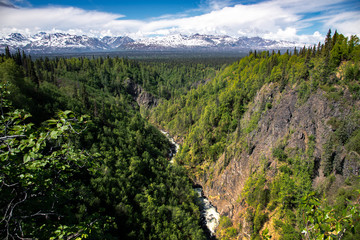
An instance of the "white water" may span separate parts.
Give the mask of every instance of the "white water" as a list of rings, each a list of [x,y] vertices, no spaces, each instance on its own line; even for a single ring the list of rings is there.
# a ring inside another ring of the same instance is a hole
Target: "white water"
[[[170,148],[170,153],[169,155],[171,159],[170,162],[172,165],[174,162],[174,158],[180,147],[169,134],[169,133],[166,132],[162,130],[160,130],[162,134],[164,134],[169,140],[174,147],[175,145],[175,148]]]
[[[195,187],[194,190],[198,193],[198,197],[199,196],[197,200],[200,207],[202,224],[203,222],[209,230],[212,237],[213,235],[214,237],[216,228],[219,224],[220,218],[220,214],[218,213],[216,209],[204,195],[201,187]],[[171,159],[169,163],[174,164],[174,157],[178,151],[180,147],[168,133],[164,131],[160,130],[170,141],[175,147],[170,149],[170,157]]]
[[[220,218],[220,214],[218,213],[216,209],[210,202],[203,194],[203,192],[202,188],[198,187],[193,189],[198,193],[199,197],[198,200],[200,203],[201,216],[204,217],[205,223],[211,234],[211,236],[214,236],[216,227],[219,225]]]

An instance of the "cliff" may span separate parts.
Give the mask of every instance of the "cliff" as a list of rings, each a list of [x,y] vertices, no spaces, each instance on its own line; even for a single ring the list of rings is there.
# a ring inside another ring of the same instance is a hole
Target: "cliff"
[[[277,84],[271,83],[263,86],[256,96],[241,120],[241,125],[246,127],[254,116],[260,114],[256,127],[243,140],[236,135],[237,130],[232,136],[234,143],[228,147],[218,160],[210,166],[205,174],[196,178],[196,182],[203,186],[204,192],[217,208],[220,214],[230,217],[236,225],[241,224],[243,228],[242,237],[251,236],[252,228],[246,228],[249,224],[244,217],[247,205],[241,196],[245,185],[250,176],[260,168],[264,161],[267,169],[266,182],[270,185],[278,171],[281,163],[273,154],[273,150],[280,145],[288,156],[294,156],[299,153],[305,154],[308,150],[310,139],[314,139],[313,153],[310,160],[313,166],[312,181],[313,188],[318,189],[329,183],[324,175],[324,170],[326,163],[324,146],[331,138],[332,134],[337,130],[331,123],[335,118],[339,121],[350,120],[354,113],[354,109],[360,110],[360,100],[354,100],[347,89],[341,89],[342,93],[341,100],[335,100],[324,90],[318,89],[310,94],[306,100],[301,99],[296,88],[287,88],[281,93]],[[335,180],[328,187],[327,192],[336,192],[336,189],[344,185],[345,178],[359,175],[360,165],[360,156],[347,151],[343,144],[332,152],[333,158],[338,161],[339,167],[333,166],[331,173],[335,175]],[[351,122],[353,130],[348,129],[350,136],[355,127],[359,127],[359,122]]]
[[[204,194],[216,206],[221,217],[217,233],[218,238],[223,239],[272,239],[313,239],[334,236],[352,239],[360,237],[348,230],[360,227],[359,201],[360,139],[360,51],[359,38],[353,36],[349,39],[335,32],[333,37],[330,32],[325,40],[325,44],[291,53],[269,52],[253,53],[227,67],[212,80],[191,90],[184,96],[164,102],[152,111],[152,121],[160,125],[174,135],[182,137],[183,143],[175,161],[188,169],[188,173],[195,183],[203,186]]]
[[[124,80],[124,85],[127,92],[132,96],[134,101],[141,107],[143,107],[146,109],[157,106],[158,104],[158,99],[152,94],[147,91],[140,85],[136,83],[132,80],[131,79],[128,79]]]

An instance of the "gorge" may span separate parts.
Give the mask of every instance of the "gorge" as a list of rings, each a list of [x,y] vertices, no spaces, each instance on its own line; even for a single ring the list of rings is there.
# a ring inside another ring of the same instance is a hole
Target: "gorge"
[[[349,37],[329,31],[324,43],[317,46],[284,52],[254,51],[241,59],[233,60],[218,58],[161,58],[136,60],[109,56],[83,57],[32,58],[24,52],[11,52],[8,47],[0,57],[0,126],[0,236],[6,239],[30,238],[47,239],[75,239],[79,237],[94,239],[191,239],[202,240],[214,238],[222,240],[253,239],[360,239],[360,177],[360,39],[356,36]]]
[[[193,189],[197,194],[197,198],[196,202],[200,209],[200,223],[206,234],[208,239],[215,239],[215,232],[216,228],[219,224],[220,216],[216,209],[204,195],[203,191],[202,186],[193,184]],[[166,131],[160,130],[162,134],[163,134],[167,137],[171,144],[171,147],[169,151],[169,158],[171,164],[177,164],[174,162],[174,158],[179,150],[180,146]]]

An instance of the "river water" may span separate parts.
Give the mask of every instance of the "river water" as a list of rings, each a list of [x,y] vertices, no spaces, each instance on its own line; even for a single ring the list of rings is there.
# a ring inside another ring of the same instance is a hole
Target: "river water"
[[[211,203],[204,195],[202,187],[199,185],[195,185],[194,188],[198,195],[197,203],[200,209],[201,220],[200,218],[200,220],[202,228],[203,228],[207,235],[208,239],[216,239],[215,236],[215,230],[216,228],[219,224],[220,219],[220,215],[217,211],[216,209]],[[169,140],[171,142],[172,146],[171,146],[169,155],[171,164],[174,164],[174,158],[180,147],[175,141],[167,132],[160,130]]]

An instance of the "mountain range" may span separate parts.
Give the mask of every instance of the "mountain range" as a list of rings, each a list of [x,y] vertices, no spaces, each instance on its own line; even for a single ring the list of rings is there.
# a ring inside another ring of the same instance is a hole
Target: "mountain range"
[[[85,35],[72,35],[68,33],[49,33],[41,32],[34,35],[28,36],[18,33],[12,33],[7,36],[0,38],[0,48],[4,49],[7,45],[12,50],[18,49],[33,53],[56,53],[106,51],[127,50],[139,50],[143,51],[150,50],[158,51],[167,50],[183,50],[220,51],[257,49],[261,50],[268,49],[280,49],[297,47],[302,45],[293,42],[270,40],[257,37],[234,37],[223,35],[216,36],[214,35],[200,35],[202,34],[186,35],[179,34],[164,36],[159,36],[135,40],[127,36],[118,36],[114,37],[106,36],[101,38],[89,37]]]

